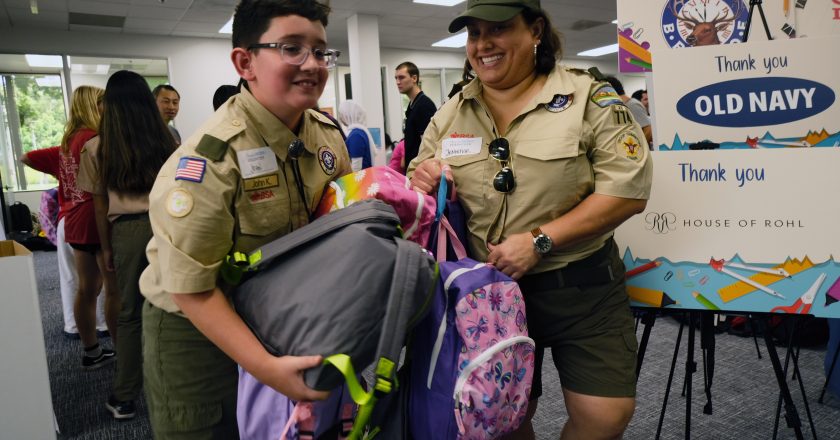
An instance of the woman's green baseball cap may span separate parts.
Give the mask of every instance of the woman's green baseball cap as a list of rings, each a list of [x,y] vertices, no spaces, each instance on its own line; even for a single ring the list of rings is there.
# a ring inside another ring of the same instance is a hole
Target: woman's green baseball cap
[[[501,22],[506,21],[514,17],[524,9],[528,9],[539,11],[541,8],[539,0],[469,0],[467,4],[467,9],[451,22],[448,29],[450,33],[454,33],[465,27],[467,22],[470,18],[474,18],[494,22]]]

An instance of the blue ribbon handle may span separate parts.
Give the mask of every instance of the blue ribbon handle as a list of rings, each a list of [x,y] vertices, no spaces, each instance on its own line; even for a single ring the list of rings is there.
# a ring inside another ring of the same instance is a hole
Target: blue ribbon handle
[[[439,186],[437,194],[437,209],[435,219],[435,221],[439,221],[442,216],[446,206],[447,197],[448,189],[448,183],[445,177],[445,173],[442,172]]]

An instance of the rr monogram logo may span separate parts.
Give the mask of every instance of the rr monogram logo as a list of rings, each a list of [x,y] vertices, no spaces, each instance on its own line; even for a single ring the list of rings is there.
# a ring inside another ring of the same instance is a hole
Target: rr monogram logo
[[[676,215],[670,212],[662,213],[650,212],[645,217],[645,221],[647,225],[646,229],[652,231],[657,234],[666,234],[670,231],[676,230]]]

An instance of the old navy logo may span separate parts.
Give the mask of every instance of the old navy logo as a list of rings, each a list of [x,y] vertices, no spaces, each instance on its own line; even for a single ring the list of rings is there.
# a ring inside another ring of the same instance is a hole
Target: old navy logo
[[[558,94],[554,96],[551,102],[546,104],[545,107],[548,111],[556,113],[561,112],[566,109],[571,105],[573,95],[564,95]]]
[[[708,85],[695,90],[682,97],[677,103],[677,110],[680,115],[694,122],[706,125],[725,127],[749,127],[784,124],[812,117],[828,109],[835,101],[835,93],[830,87],[814,81],[797,78],[783,77],[766,77],[732,80]]]

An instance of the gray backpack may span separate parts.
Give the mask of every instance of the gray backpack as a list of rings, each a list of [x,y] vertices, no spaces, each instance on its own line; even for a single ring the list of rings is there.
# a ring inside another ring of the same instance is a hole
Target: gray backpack
[[[395,385],[396,370],[407,333],[426,313],[436,286],[437,266],[433,258],[418,245],[400,238],[399,219],[391,206],[377,200],[365,200],[328,214],[248,255],[234,255],[233,261],[241,262],[225,265],[222,276],[231,283],[241,274],[244,281],[234,290],[233,299],[236,310],[269,352],[275,355],[321,355],[336,368],[324,365],[305,372],[306,385],[319,390],[332,390],[347,379],[352,393],[356,371],[361,371],[376,362],[377,389],[381,381],[383,390]]]

